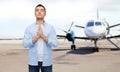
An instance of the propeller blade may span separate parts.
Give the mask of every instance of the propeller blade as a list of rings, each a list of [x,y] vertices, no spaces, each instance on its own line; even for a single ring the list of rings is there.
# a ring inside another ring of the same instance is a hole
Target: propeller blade
[[[63,33],[64,31],[67,35],[67,31],[63,30]]]
[[[85,27],[77,25],[75,25],[75,27],[84,28],[85,28]]]
[[[69,32],[71,30],[72,26],[74,23],[73,21],[68,31]]]
[[[109,39],[106,39],[111,43],[116,47],[119,48],[116,44]]]
[[[108,33],[107,31],[107,36],[110,32],[110,30],[109,26],[110,27],[108,22],[105,20],[104,20],[106,23],[108,27],[107,27]]]
[[[111,28],[117,26],[119,26],[120,24],[120,23],[118,24],[116,24],[108,27]]]

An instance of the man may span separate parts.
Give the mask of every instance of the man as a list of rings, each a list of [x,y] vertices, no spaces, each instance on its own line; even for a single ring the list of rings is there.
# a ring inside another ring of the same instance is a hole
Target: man
[[[38,4],[35,8],[35,12],[36,22],[26,28],[24,37],[23,42],[23,46],[26,48],[28,48],[28,56],[29,62],[28,60],[29,68],[29,72],[40,72],[39,70],[41,70],[41,72],[48,72],[52,72],[52,46],[56,47],[58,43],[55,31],[53,27],[45,22],[44,19],[44,18],[46,14],[46,10],[44,6],[40,4]]]

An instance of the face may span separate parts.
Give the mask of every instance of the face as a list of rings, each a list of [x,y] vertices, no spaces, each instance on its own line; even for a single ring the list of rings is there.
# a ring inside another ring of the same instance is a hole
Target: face
[[[46,13],[43,7],[39,6],[40,7],[36,7],[35,12],[36,19],[44,19],[45,15],[46,15]]]

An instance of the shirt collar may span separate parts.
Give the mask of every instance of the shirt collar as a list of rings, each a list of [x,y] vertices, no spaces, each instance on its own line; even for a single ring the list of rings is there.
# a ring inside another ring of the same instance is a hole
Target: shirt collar
[[[46,24],[45,20],[42,25],[45,25]],[[34,23],[37,25],[38,25],[36,22]]]

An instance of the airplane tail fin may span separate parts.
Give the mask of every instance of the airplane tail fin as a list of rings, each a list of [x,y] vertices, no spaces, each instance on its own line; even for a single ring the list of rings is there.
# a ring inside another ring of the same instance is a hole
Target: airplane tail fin
[[[99,10],[97,8],[97,19],[99,19]]]

